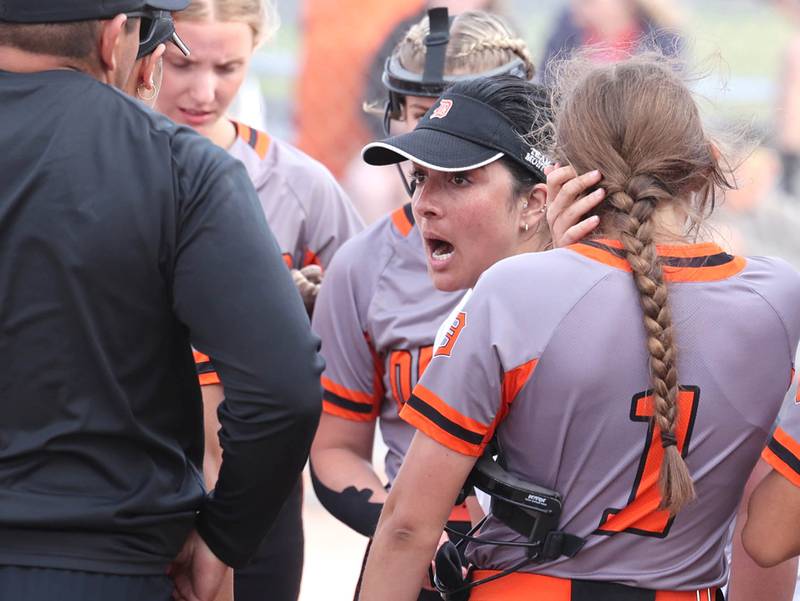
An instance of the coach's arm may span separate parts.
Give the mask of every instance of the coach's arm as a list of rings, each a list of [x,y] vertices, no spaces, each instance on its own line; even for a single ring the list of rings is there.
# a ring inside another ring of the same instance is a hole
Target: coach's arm
[[[321,410],[320,376],[323,364],[318,352],[318,340],[311,332],[308,317],[263,216],[256,193],[242,165],[223,151],[210,150],[193,136],[186,140],[186,152],[192,154],[193,164],[177,182],[183,200],[178,212],[178,243],[173,274],[174,311],[189,328],[193,346],[213,358],[226,395],[218,410],[223,460],[215,490],[209,495],[198,516],[197,531],[216,556],[230,566],[240,567],[248,561],[276,517],[305,464]]]

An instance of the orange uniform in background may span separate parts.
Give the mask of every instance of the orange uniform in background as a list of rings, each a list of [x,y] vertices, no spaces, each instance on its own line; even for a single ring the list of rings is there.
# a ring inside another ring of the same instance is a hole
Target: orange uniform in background
[[[425,5],[425,0],[383,0],[379,2],[365,2],[361,0],[305,0],[303,10],[304,47],[297,88],[295,117],[297,130],[296,146],[326,165],[337,178],[341,177],[346,166],[368,140],[369,134],[360,115],[367,72],[374,55],[384,40],[399,22],[420,11]]]

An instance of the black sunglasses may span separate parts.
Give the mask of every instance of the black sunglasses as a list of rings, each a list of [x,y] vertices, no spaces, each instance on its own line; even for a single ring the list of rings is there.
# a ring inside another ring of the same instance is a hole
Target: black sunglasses
[[[128,18],[140,18],[139,49],[137,55],[137,59],[151,54],[159,44],[171,41],[187,57],[190,53],[189,49],[176,33],[173,20],[170,12],[161,10],[144,10],[125,13]]]

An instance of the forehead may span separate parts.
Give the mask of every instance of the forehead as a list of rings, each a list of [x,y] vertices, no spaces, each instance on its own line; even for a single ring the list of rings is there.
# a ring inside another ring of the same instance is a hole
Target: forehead
[[[455,174],[461,174],[469,176],[476,180],[490,182],[494,184],[502,184],[510,180],[512,174],[505,165],[498,159],[493,162],[481,167],[467,171],[458,172],[440,171],[429,168],[412,161],[412,164],[415,170],[425,172],[429,177],[438,178],[451,178]]]
[[[246,59],[252,54],[254,47],[253,31],[246,23],[238,22],[184,22],[178,21],[175,26],[178,33],[191,49],[191,55],[189,59],[195,62],[225,62]],[[172,52],[172,48],[168,48],[168,52]]]
[[[436,98],[417,96],[406,96],[405,99],[406,106],[409,108],[416,107],[423,108],[427,111],[438,99]]]

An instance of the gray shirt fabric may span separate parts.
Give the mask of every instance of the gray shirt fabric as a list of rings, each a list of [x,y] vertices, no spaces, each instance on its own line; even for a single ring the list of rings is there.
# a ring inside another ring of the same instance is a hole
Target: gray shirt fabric
[[[800,326],[796,303],[800,293],[800,275],[780,259],[731,257],[712,244],[661,248],[675,332],[680,388],[677,434],[699,497],[673,519],[659,509],[658,474],[663,453],[658,430],[653,428],[646,340],[638,294],[618,243],[592,241],[565,249],[505,259],[485,272],[437,347],[432,360],[401,416],[443,445],[462,453],[478,456],[496,431],[510,473],[560,492],[565,500],[560,528],[589,540],[576,557],[522,569],[558,577],[607,581],[651,589],[688,590],[719,586],[727,579],[723,548],[746,481],[763,447],[790,383]],[[468,556],[479,569],[504,569],[522,559],[524,551],[506,547],[470,545]],[[520,536],[493,518],[481,532],[491,539],[520,540]]]
[[[257,193],[261,209],[280,248],[284,262],[289,269],[300,269],[311,264],[326,268],[335,253],[343,243],[364,228],[363,223],[349,200],[330,172],[322,165],[298,149],[261,131],[238,122],[233,122],[238,135],[228,151],[230,155],[242,162]],[[201,385],[220,384],[213,361],[208,355],[195,351],[194,356]]]
[[[423,244],[418,228],[414,224],[409,204],[380,220],[344,244],[330,266],[315,307],[312,327],[322,340],[321,352],[327,363],[323,376],[323,411],[349,420],[360,421],[380,420],[381,434],[388,448],[385,463],[388,479],[393,480],[407,451],[415,430],[399,418],[399,411],[408,399],[414,386],[430,360],[436,330],[463,294],[437,291],[428,277]]]
[[[324,166],[296,148],[263,132],[235,122],[238,136],[228,152],[243,163],[257,192],[264,215],[282,251],[284,260],[289,267],[299,269],[311,264],[327,267],[336,251],[345,241],[364,229],[363,222],[342,189],[331,174]]]

